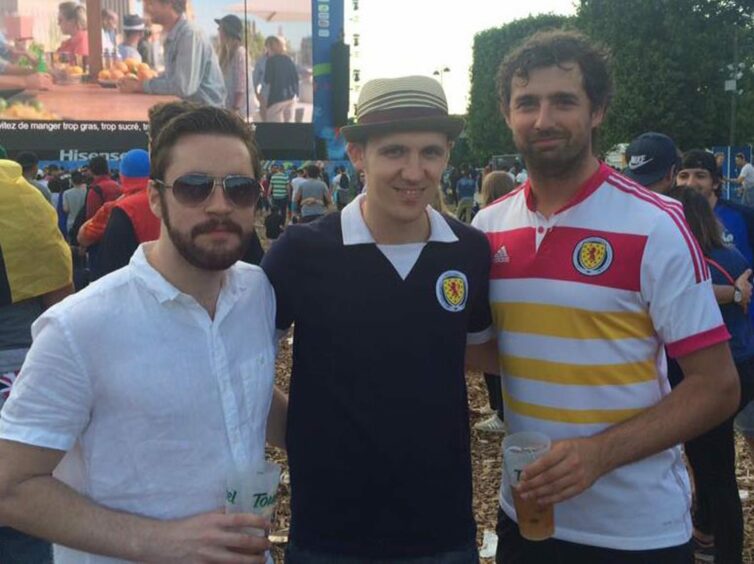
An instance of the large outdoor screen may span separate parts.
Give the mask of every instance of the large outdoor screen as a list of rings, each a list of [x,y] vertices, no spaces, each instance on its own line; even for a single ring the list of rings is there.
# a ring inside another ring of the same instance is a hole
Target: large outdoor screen
[[[329,54],[330,43],[341,30],[332,29],[331,13],[338,13],[342,23],[342,0],[185,0],[185,13],[177,24],[166,15],[166,5],[183,0],[86,0],[62,3],[58,0],[0,0],[0,144],[12,149],[36,150],[55,160],[79,160],[94,152],[116,152],[146,141],[148,108],[163,101],[184,99],[228,107],[256,126],[259,143],[271,142],[273,153],[281,146],[315,149],[313,122],[317,122],[315,95],[315,49]],[[317,42],[328,42],[324,51]]]

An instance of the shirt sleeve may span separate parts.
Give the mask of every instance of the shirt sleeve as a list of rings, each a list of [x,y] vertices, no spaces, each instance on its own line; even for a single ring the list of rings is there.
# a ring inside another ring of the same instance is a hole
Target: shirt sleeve
[[[296,251],[294,233],[294,227],[289,227],[276,242],[274,242],[263,258],[261,266],[267,275],[275,292],[277,309],[276,314],[276,328],[281,331],[287,330],[295,320],[295,300],[297,295],[295,285],[298,276],[294,266],[304,259]]]
[[[478,234],[479,240],[479,251],[476,261],[479,266],[475,278],[476,283],[471,289],[472,293],[469,302],[471,309],[467,338],[467,345],[477,345],[485,343],[495,338],[495,332],[492,326],[492,318],[489,300],[489,279],[491,260],[489,246],[483,234]]]
[[[676,203],[667,203],[666,214],[659,218],[649,235],[642,260],[641,277],[641,297],[648,305],[651,319],[657,333],[666,346],[669,355],[675,358],[682,357],[697,351],[728,340],[730,336],[723,322],[720,310],[714,296],[709,271],[701,250],[686,223],[680,205]]]
[[[85,222],[80,228],[83,233],[83,237],[87,242],[87,246],[99,243],[104,235],[105,230],[114,207],[114,201],[104,203],[97,211],[92,218]]]
[[[144,92],[152,94],[172,94],[184,98],[189,98],[197,92],[201,83],[203,43],[199,34],[190,30],[183,33],[177,38],[174,48],[176,55],[172,63],[166,64],[165,73],[153,79],[144,82],[143,87]]]
[[[89,422],[93,401],[93,387],[69,331],[64,323],[47,311],[32,326],[33,344],[26,358],[22,369],[0,414],[0,438],[46,448],[64,451],[70,450]]]
[[[115,207],[110,215],[99,249],[99,260],[100,274],[104,275],[119,269],[127,265],[139,245],[133,225],[127,214],[119,208]]]

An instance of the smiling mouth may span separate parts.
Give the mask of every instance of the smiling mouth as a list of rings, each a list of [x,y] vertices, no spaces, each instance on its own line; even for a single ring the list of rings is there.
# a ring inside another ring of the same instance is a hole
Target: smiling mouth
[[[399,188],[393,187],[393,188],[396,192],[408,195],[418,195],[422,193],[427,189],[425,188]]]

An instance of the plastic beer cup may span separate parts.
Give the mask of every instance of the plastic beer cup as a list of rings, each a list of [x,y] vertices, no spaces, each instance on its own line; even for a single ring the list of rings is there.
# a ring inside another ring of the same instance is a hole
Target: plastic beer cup
[[[522,537],[534,541],[549,539],[554,533],[554,518],[553,505],[541,506],[533,499],[522,500],[515,486],[519,483],[521,474],[526,467],[550,450],[551,441],[549,437],[539,432],[521,432],[507,436],[503,442],[503,451],[505,471],[511,490],[518,524]]]
[[[248,513],[261,515],[271,522],[275,508],[277,499],[277,491],[280,478],[281,469],[278,464],[270,462],[264,462],[260,465],[244,469],[233,468],[229,471],[226,480],[226,494],[225,507],[226,513]],[[264,531],[260,529],[249,528],[246,533],[257,536],[264,536]]]

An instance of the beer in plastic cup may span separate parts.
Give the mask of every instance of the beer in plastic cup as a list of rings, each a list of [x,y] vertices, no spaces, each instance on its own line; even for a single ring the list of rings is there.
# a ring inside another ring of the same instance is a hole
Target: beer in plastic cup
[[[225,507],[226,513],[249,513],[263,516],[271,523],[277,500],[277,491],[280,478],[281,469],[278,464],[264,461],[261,465],[244,468],[231,468],[226,478],[226,498]],[[260,529],[249,528],[246,533],[257,536],[264,536],[264,531]]]
[[[521,432],[507,436],[503,442],[503,451],[505,471],[510,485],[518,524],[522,537],[535,541],[549,539],[554,533],[554,518],[553,505],[542,506],[534,499],[522,500],[515,486],[519,483],[521,474],[526,467],[550,450],[551,441],[546,435],[536,432]]]

